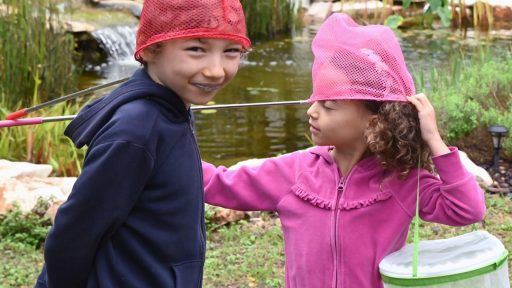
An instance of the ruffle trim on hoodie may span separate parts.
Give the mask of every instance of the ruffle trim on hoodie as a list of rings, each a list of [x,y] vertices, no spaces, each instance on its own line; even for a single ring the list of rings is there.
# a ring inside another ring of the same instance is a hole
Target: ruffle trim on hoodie
[[[293,189],[294,193],[300,198],[305,201],[308,202],[317,207],[329,210],[334,210],[335,205],[333,201],[326,200],[321,198],[306,191],[299,186],[297,185],[293,187]]]
[[[347,201],[341,200],[339,204],[338,209],[343,210],[348,210],[364,208],[372,205],[378,202],[388,200],[392,195],[390,191],[381,192],[374,194],[371,198],[363,200],[351,201]],[[303,189],[297,185],[293,189],[296,196],[307,202],[308,202],[317,207],[329,210],[334,210],[335,205],[334,201],[326,200]]]
[[[392,196],[392,192],[380,192],[378,193],[377,193],[372,197],[368,199],[364,200],[352,201],[340,201],[339,208],[341,210],[348,210],[364,208],[372,205],[378,202],[387,200],[388,199]]]

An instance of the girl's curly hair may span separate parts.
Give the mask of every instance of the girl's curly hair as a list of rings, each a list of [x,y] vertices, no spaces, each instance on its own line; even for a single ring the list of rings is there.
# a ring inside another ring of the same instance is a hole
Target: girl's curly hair
[[[365,134],[370,151],[375,154],[384,168],[390,170],[398,172],[400,178],[403,179],[407,177],[412,169],[418,166],[418,157],[420,160],[420,166],[432,173],[434,172],[431,157],[431,151],[421,136],[420,124],[418,116],[418,112],[414,105],[408,102],[364,101],[364,106],[372,113],[378,116],[376,121],[371,122],[368,129]]]

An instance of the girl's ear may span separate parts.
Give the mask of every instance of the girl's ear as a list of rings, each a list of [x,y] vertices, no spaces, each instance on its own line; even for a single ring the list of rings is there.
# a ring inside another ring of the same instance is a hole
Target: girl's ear
[[[371,115],[370,115],[368,119],[367,128],[371,127],[375,127],[377,125],[378,119],[378,115],[373,114]]]

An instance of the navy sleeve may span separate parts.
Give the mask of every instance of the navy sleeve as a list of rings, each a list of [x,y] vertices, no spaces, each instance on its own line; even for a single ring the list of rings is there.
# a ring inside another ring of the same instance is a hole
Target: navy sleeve
[[[55,223],[48,235],[45,245],[45,259],[48,283],[48,287],[56,288],[85,287],[93,264],[97,248],[103,240],[108,239],[125,220],[149,178],[154,164],[154,159],[143,146],[123,141],[116,141],[92,147],[85,160],[82,173],[77,180],[68,199],[60,208],[56,216]]]

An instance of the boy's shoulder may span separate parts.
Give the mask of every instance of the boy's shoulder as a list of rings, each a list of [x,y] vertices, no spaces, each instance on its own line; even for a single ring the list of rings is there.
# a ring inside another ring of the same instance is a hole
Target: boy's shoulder
[[[158,103],[146,98],[142,98],[124,104],[116,110],[111,119],[102,130],[98,138],[99,142],[118,141],[126,141],[143,146],[148,146],[148,148],[155,145],[160,140],[161,136],[165,134],[169,135],[175,133],[181,133],[187,127],[185,123],[177,123],[169,120],[168,117]],[[168,133],[162,133],[164,124]]]

